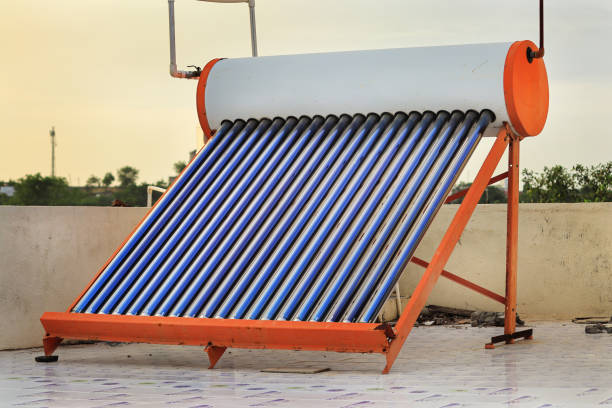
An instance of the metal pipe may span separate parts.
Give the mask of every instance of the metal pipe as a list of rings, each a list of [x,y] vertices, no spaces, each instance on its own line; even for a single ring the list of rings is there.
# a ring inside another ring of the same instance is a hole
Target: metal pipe
[[[249,0],[249,4],[250,24],[251,35],[252,57],[258,57],[257,44],[256,32],[255,9],[255,0]]]
[[[543,58],[545,53],[544,44],[544,11],[543,0],[539,0],[539,30],[540,40],[539,47],[538,51],[534,51],[529,48],[527,57],[530,63],[534,58]]]
[[[544,57],[545,52],[544,45],[544,11],[543,0],[540,0],[539,5],[539,14],[540,36],[540,40],[539,49],[537,53],[536,51],[535,58],[540,58]]]
[[[158,192],[163,193],[167,190],[166,189],[155,186],[150,185],[148,186],[147,187],[147,207],[151,207],[153,202],[152,199],[152,195],[153,191],[157,191]]]
[[[168,0],[169,22],[170,51],[170,75],[175,78],[186,78],[191,79],[200,77],[200,71],[198,68],[194,71],[184,71],[178,70],[176,62],[175,28],[174,5],[174,0]]]

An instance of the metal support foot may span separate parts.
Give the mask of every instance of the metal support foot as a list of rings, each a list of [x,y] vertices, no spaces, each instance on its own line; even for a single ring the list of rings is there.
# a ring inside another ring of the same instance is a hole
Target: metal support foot
[[[53,353],[57,348],[63,339],[58,337],[46,335],[43,339],[43,343],[44,355],[35,357],[35,362],[45,362],[45,363],[58,361],[58,356],[53,355]]]
[[[511,334],[505,334],[497,336],[492,337],[490,343],[485,344],[485,349],[494,349],[496,343],[500,343],[504,342],[507,344],[513,344],[516,339],[524,338],[525,340],[529,340],[533,339],[533,329],[528,329],[521,331],[515,332]]]

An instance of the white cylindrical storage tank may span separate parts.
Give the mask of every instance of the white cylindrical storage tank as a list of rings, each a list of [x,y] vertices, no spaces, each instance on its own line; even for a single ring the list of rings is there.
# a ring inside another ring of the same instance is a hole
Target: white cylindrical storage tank
[[[536,45],[529,41],[520,42],[392,49],[213,60],[204,68],[198,85],[197,104],[200,122],[206,134],[211,134],[224,120],[272,118],[276,117],[380,113],[389,112],[474,110],[479,111],[487,109],[495,113],[496,120],[487,130],[487,135],[493,135],[506,121],[521,136],[531,136],[539,134],[545,124],[548,108],[548,84],[544,61],[528,58],[528,49],[537,50]]]

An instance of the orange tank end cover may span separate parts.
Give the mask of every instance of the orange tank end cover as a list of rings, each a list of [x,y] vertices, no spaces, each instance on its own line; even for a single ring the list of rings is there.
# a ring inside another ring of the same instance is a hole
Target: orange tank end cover
[[[543,59],[528,58],[528,50],[537,51],[537,47],[532,41],[521,41],[513,43],[508,52],[505,62],[503,82],[506,107],[512,126],[520,136],[535,136],[541,132],[546,122],[549,104],[549,92],[547,74]]]
[[[203,69],[200,75],[198,82],[196,94],[196,103],[198,118],[202,129],[207,138],[211,138],[213,133],[210,127],[207,117],[206,113],[205,100],[205,91],[208,78],[210,72],[215,64],[224,58],[217,58],[208,62]]]

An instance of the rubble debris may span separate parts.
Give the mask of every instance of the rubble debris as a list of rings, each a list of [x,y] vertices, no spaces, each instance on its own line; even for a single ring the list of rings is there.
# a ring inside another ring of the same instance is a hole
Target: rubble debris
[[[612,322],[612,316],[608,321],[608,317],[578,317],[573,319],[572,318],[572,322],[578,324],[604,324],[610,322]]]
[[[502,312],[496,312],[476,311],[471,314],[471,324],[473,327],[492,326],[503,327],[505,322],[505,314]],[[517,312],[516,317],[516,323],[519,327],[524,325],[524,321],[522,321]]]
[[[590,334],[608,333],[612,334],[612,327],[609,327],[601,323],[596,323],[598,324],[586,325],[585,328],[585,333]]]
[[[415,326],[423,325],[427,326],[436,325],[451,325],[470,324],[470,317],[473,312],[472,310],[460,309],[434,305],[428,305],[422,309]]]
[[[418,318],[414,326],[451,325],[455,325],[470,324],[474,326],[504,326],[504,312],[498,312],[477,311],[433,305],[428,305],[422,309],[421,313]],[[517,313],[516,320],[517,325],[523,326],[524,324]]]

